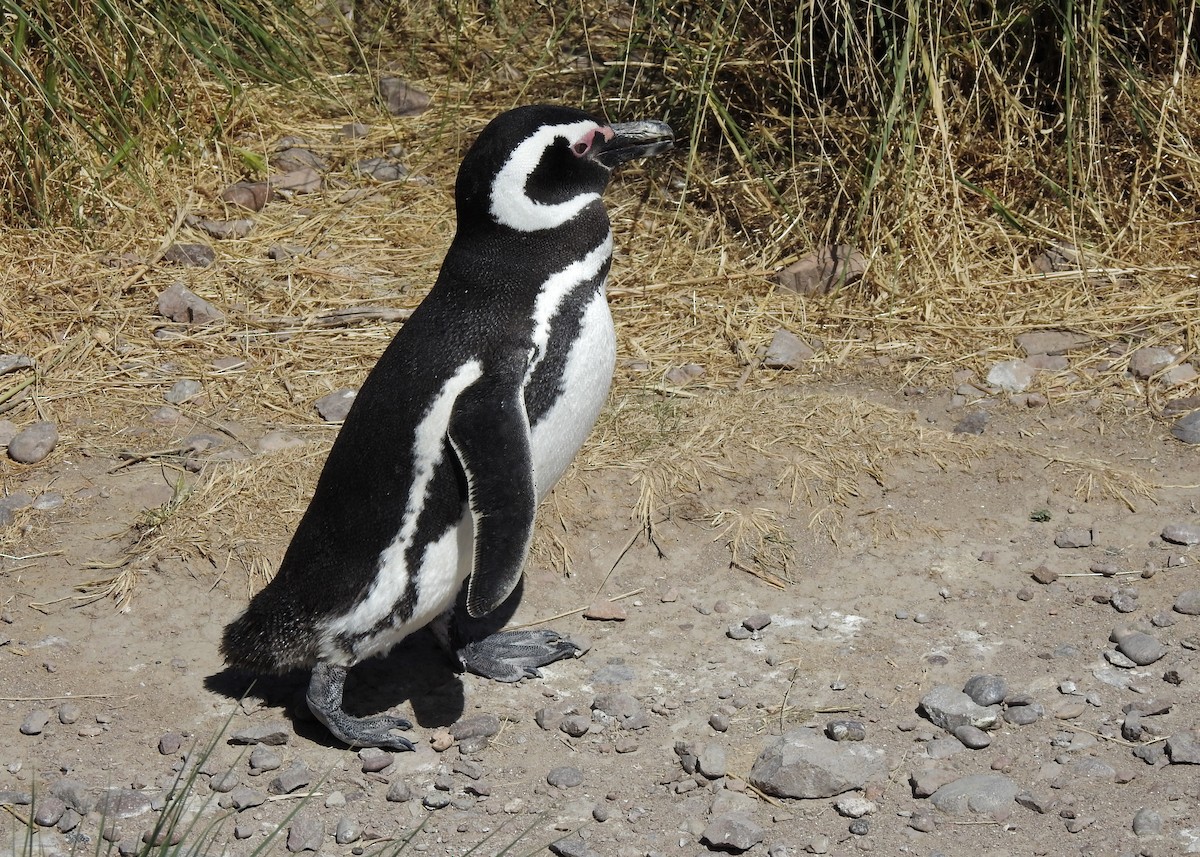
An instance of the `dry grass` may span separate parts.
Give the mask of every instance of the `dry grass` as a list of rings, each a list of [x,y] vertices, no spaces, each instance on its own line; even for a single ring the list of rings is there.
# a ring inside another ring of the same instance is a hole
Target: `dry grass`
[[[0,232],[0,351],[30,354],[39,370],[0,376],[0,418],[56,420],[64,437],[48,466],[81,453],[120,466],[122,452],[171,451],[190,432],[224,432],[243,457],[211,463],[186,479],[186,495],[150,527],[134,525],[126,551],[97,591],[120,597],[164,553],[203,557],[220,576],[254,588],[271,572],[305,503],[335,429],[319,422],[311,403],[324,393],[359,383],[398,326],[370,321],[350,328],[318,328],[313,317],[329,310],[374,305],[411,309],[431,285],[453,230],[452,190],[455,167],[473,135],[492,115],[516,103],[545,98],[594,105],[597,69],[580,72],[577,60],[527,29],[515,54],[525,65],[517,80],[498,58],[513,41],[492,24],[470,21],[472,51],[455,58],[435,39],[417,83],[436,95],[434,110],[402,121],[377,113],[361,78],[332,79],[338,102],[267,86],[246,92],[225,135],[204,156],[162,168],[151,196],[114,183],[109,221],[88,235],[49,230]],[[1097,336],[1097,348],[1077,361],[1071,379],[1044,372],[1037,383],[1056,400],[1100,396],[1109,408],[1145,407],[1169,394],[1124,377],[1125,358],[1107,347],[1120,343],[1172,344],[1194,354],[1200,346],[1200,224],[1161,194],[1127,201],[1124,220],[1088,249],[1105,273],[1036,274],[1030,262],[1054,238],[1084,243],[1070,216],[1026,205],[1020,231],[991,201],[969,190],[945,153],[953,142],[935,112],[912,130],[910,172],[881,179],[920,218],[894,222],[872,215],[869,276],[861,286],[810,300],[776,288],[769,273],[830,232],[818,208],[853,189],[838,184],[836,158],[852,155],[853,129],[826,116],[819,130],[830,150],[820,170],[800,162],[772,172],[772,185],[788,194],[797,218],[755,231],[775,210],[751,168],[726,151],[628,168],[608,196],[618,247],[610,286],[622,357],[611,404],[572,473],[618,468],[638,487],[635,515],[645,522],[684,508],[705,485],[738,483],[747,472],[771,474],[770,488],[787,506],[804,507],[809,524],[836,539],[842,509],[865,479],[885,484],[897,464],[917,459],[943,467],[966,467],[987,442],[947,435],[906,414],[846,395],[805,392],[803,383],[867,371],[884,374],[894,386],[943,383],[962,367],[983,375],[991,361],[1013,355],[1016,333],[1062,325]],[[150,262],[170,240],[197,238],[182,222],[186,213],[225,217],[216,195],[287,135],[301,135],[332,164],[326,191],[267,206],[247,239],[213,242],[219,261],[210,269],[181,269]],[[789,557],[787,528],[749,495],[739,507],[701,505],[690,510],[728,543],[734,562],[787,582]],[[155,314],[156,295],[177,280],[225,310],[225,321],[202,329],[180,329]],[[769,371],[758,364],[761,349],[780,326],[825,345],[806,373]],[[981,175],[1003,177],[990,185],[1001,197],[1029,190],[1016,149],[968,139]],[[346,165],[400,144],[418,181],[376,187],[352,175]],[[1074,462],[1090,490],[1133,498],[1151,489],[1109,462]],[[204,396],[183,406],[184,425],[159,429],[147,420],[180,377],[202,381]],[[308,446],[267,457],[253,455],[255,440],[274,427],[312,441]],[[668,369],[698,363],[705,374],[679,391],[664,381]],[[561,541],[543,528],[538,550],[564,568],[571,562]],[[167,454],[127,466],[182,472],[187,455]],[[365,140],[344,141],[335,131],[354,117],[373,126]],[[628,98],[608,103],[616,120],[655,109]],[[301,245],[306,253],[281,263],[265,255],[273,244]],[[1200,85],[1188,78],[1171,89],[1175,96],[1200,105]],[[26,471],[5,458],[0,465],[4,485],[20,484]],[[229,355],[246,359],[245,368],[218,371],[212,361]],[[343,192],[357,186],[372,190],[348,200]],[[1195,382],[1169,396],[1200,393]]]

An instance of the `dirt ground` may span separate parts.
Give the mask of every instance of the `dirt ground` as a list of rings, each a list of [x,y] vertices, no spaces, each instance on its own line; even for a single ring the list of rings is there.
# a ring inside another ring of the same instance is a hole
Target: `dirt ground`
[[[997,398],[984,402],[991,420],[962,457],[898,452],[878,478],[858,477],[830,529],[781,477],[778,462],[754,458],[655,509],[649,538],[636,516],[639,489],[621,468],[575,468],[550,500],[516,622],[543,622],[590,645],[584,656],[547,667],[543,678],[508,686],[452,673],[430,639],[419,636],[351,674],[348,705],[359,712],[391,710],[413,718],[416,752],[399,755],[380,772],[365,772],[356,753],[334,744],[302,710],[303,675],[256,684],[225,671],[216,649],[221,629],[247,602],[247,575],[181,545],[163,545],[156,566],[139,574],[125,607],[75,588],[128,548],[131,522],[171,501],[175,472],[156,459],[121,467],[121,460],[72,448],[46,465],[10,471],[5,491],[64,497],[61,507],[20,512],[0,566],[0,792],[44,791],[61,778],[161,795],[190,747],[259,723],[286,723],[289,741],[271,749],[285,766],[302,761],[313,773],[309,799],[276,797],[240,813],[218,808],[211,771],[232,769],[240,783],[265,794],[274,773],[251,774],[247,749],[220,741],[192,789],[202,820],[228,817],[211,836],[212,853],[246,854],[303,816],[321,823],[320,853],[373,853],[382,848],[428,854],[543,854],[549,843],[578,829],[582,839],[557,846],[563,854],[690,855],[709,853],[704,829],[735,794],[764,834],[749,855],[871,851],[883,854],[1169,854],[1200,851],[1200,778],[1194,765],[1137,759],[1132,747],[1200,728],[1199,618],[1171,612],[1179,593],[1197,587],[1197,550],[1164,542],[1164,525],[1200,522],[1200,454],[1143,414],[1070,403],[1027,410]],[[885,750],[888,776],[865,789],[875,805],[860,836],[829,800],[770,799],[745,785],[753,761],[773,735],[836,718],[860,719],[868,744]],[[922,696],[937,685],[961,686],[974,674],[996,674],[1046,709],[1032,726],[1001,722],[985,749],[965,749],[917,711]],[[850,378],[816,374],[767,394],[782,408],[817,394],[838,409],[864,402],[941,438],[962,418],[946,390],[904,395],[890,374],[852,373]],[[914,795],[910,777],[929,767],[955,776],[999,771],[1038,799],[1041,811],[1016,802],[992,815],[942,813]],[[100,821],[95,812],[70,833],[26,823],[34,808],[17,804],[0,813],[0,849],[50,854],[95,853]],[[539,726],[535,712],[588,714],[594,696],[612,691],[633,694],[646,714],[645,728],[626,730],[600,717],[580,738]],[[1166,647],[1166,655],[1147,667],[1114,670],[1102,657],[1115,625],[1143,626]],[[499,734],[438,752],[429,743],[444,727],[479,713],[499,717]],[[725,777],[688,776],[674,749],[677,742],[720,746],[728,759]],[[715,509],[773,522],[769,540],[744,546],[731,567],[729,514],[714,524]],[[1121,738],[1122,705],[1149,698],[1174,701],[1168,712],[1145,718],[1148,733],[1135,743]],[[791,563],[755,577],[754,550],[772,541],[791,550]],[[319,458],[332,435],[311,436],[306,452],[274,452],[281,484],[297,453]],[[1055,535],[1074,525],[1093,528],[1092,547],[1056,548]],[[1150,486],[1149,495],[1101,491],[1100,471]],[[250,443],[274,426],[267,414],[243,414],[238,437]],[[1160,815],[1161,834],[1134,836],[1133,817],[1144,806]],[[616,597],[625,619],[587,620],[581,609]],[[772,620],[748,639],[731,639],[729,628],[762,611]],[[153,824],[149,812],[118,822],[125,845]],[[563,765],[583,773],[578,786],[548,786],[547,774]],[[39,708],[53,715],[39,734],[23,735],[20,726]],[[1133,611],[1122,615],[1110,602],[1115,592],[1137,593]],[[334,842],[342,818],[364,834],[355,843]],[[179,441],[204,427],[186,422],[164,431]],[[280,514],[295,516],[305,502],[302,484]],[[1029,576],[1044,564],[1060,575],[1046,586]],[[409,801],[385,799],[396,781],[410,785]],[[188,480],[243,462],[212,460]],[[183,735],[182,749],[162,753],[160,737]],[[441,790],[451,805],[429,810],[421,802]],[[1100,561],[1116,564],[1117,577],[1088,572]],[[64,702],[78,705],[77,721],[59,722]],[[230,521],[218,510],[204,524],[218,531]],[[271,537],[265,552],[281,556],[286,539]],[[567,553],[570,577],[546,560]],[[1089,756],[1109,767],[1073,764]]]

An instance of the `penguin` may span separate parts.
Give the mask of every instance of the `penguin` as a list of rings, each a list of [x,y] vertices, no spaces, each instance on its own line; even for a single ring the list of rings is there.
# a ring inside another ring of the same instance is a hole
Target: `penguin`
[[[560,478],[590,432],[608,394],[615,362],[615,333],[604,290],[614,243],[602,195],[615,168],[632,159],[657,155],[673,148],[673,129],[658,120],[608,124],[572,107],[533,104],[501,113],[484,128],[461,162],[455,187],[456,231],[434,286],[396,335],[362,385],[333,445],[276,576],[224,630],[220,650],[229,666],[264,674],[311,668],[306,700],[313,714],[337,739],[351,746],[411,750],[408,719],[387,715],[353,717],[342,708],[347,671],[366,658],[385,653],[413,632],[430,625],[464,670],[508,682],[539,675],[538,668],[577,652],[572,642],[550,630],[500,632],[464,644],[455,619],[456,604],[471,618],[485,617],[508,599],[520,580],[532,537],[536,507]]]

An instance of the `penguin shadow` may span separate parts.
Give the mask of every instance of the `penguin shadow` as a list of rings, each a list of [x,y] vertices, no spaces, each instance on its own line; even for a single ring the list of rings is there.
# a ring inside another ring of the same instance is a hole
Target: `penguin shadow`
[[[445,649],[427,627],[412,634],[384,656],[371,658],[354,666],[347,677],[343,703],[346,712],[354,716],[366,716],[383,713],[407,701],[411,706],[416,726],[424,730],[449,726],[461,718],[466,708],[464,677],[453,654]],[[279,675],[254,674],[228,667],[206,677],[203,684],[208,691],[235,701],[247,698],[260,700],[264,707],[283,709],[292,721],[297,735],[325,746],[341,746],[313,716],[307,705],[306,692],[311,672],[299,668]],[[455,609],[455,635],[460,643],[472,642],[499,631],[516,612],[523,589],[523,578],[507,601],[486,617],[471,618],[465,608],[465,586]]]

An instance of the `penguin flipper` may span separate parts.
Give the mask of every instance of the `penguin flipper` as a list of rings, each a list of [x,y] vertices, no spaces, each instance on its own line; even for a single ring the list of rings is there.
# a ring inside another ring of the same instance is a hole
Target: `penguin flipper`
[[[520,384],[500,389],[493,383],[486,385],[475,384],[458,396],[449,422],[448,438],[467,479],[468,503],[474,525],[474,552],[472,569],[467,586],[466,608],[471,617],[485,616],[502,604],[519,581],[532,537],[537,500],[533,471],[530,431]]]

